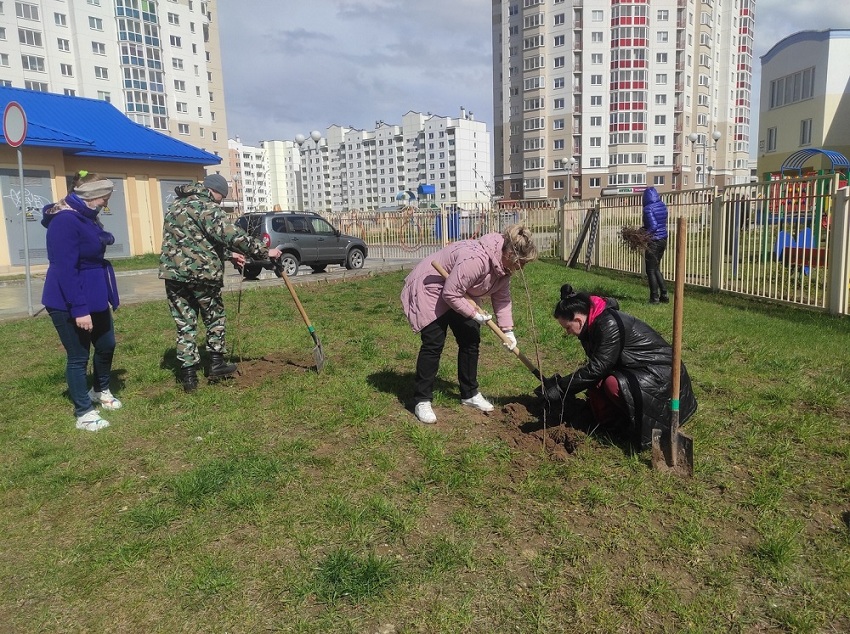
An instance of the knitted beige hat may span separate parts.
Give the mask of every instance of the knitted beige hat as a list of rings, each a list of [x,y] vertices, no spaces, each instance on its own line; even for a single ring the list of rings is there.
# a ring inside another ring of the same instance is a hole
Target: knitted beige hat
[[[74,192],[83,200],[93,200],[109,196],[114,191],[114,184],[111,180],[105,179],[82,183],[74,188]]]

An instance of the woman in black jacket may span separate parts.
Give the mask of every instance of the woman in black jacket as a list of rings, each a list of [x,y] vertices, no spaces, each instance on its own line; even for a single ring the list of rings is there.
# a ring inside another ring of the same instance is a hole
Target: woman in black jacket
[[[570,284],[561,286],[561,300],[555,305],[554,317],[568,334],[578,337],[587,356],[587,363],[568,376],[555,375],[545,379],[542,392],[551,409],[569,417],[571,409],[578,405],[572,396],[587,389],[587,401],[595,423],[609,430],[623,429],[629,433],[637,446],[644,448],[651,446],[652,428],[669,429],[671,413],[670,401],[672,382],[672,348],[653,328],[635,317],[620,311],[617,301],[574,291]],[[682,362],[680,392],[680,424],[684,423],[696,412],[697,405],[686,368]]]

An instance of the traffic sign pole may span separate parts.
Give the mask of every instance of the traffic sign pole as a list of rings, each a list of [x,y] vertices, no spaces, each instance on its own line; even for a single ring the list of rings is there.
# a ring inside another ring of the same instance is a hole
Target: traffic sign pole
[[[28,242],[27,224],[26,193],[24,177],[22,153],[20,147],[25,141],[27,134],[27,122],[26,115],[22,107],[17,102],[11,101],[6,105],[3,118],[3,132],[7,144],[17,149],[17,153],[20,184],[20,206],[23,236],[23,243],[27,297],[28,314],[33,317],[32,289]]]

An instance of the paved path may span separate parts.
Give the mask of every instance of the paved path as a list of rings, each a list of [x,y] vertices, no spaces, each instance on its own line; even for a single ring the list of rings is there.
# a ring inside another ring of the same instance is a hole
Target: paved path
[[[340,266],[328,266],[325,273],[313,273],[309,267],[302,267],[297,276],[291,278],[294,284],[306,284],[325,281],[341,281],[372,276],[378,273],[396,270],[411,270],[419,260],[413,259],[366,259],[363,269],[350,271]],[[116,272],[120,297],[122,305],[155,300],[165,301],[164,282],[158,278],[156,269],[146,270]],[[13,280],[0,282],[0,321],[24,318],[28,318],[26,280]],[[269,271],[263,271],[259,280],[241,282],[243,290],[260,287],[283,286],[284,282]],[[31,279],[33,310],[39,318],[46,315],[40,302],[43,284],[43,274]],[[228,263],[225,270],[225,292],[239,290],[240,277]]]

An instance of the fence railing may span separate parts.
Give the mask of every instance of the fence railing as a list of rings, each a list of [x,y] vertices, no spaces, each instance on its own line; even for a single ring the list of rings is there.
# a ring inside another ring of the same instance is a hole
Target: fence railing
[[[814,307],[834,313],[850,314],[848,283],[850,279],[850,218],[848,188],[839,188],[838,176],[815,176],[676,192],[661,195],[669,210],[669,254],[662,263],[662,274],[670,281],[673,277],[676,218],[683,215],[687,220],[686,283],[721,291]],[[389,259],[423,258],[452,241],[473,238],[520,222],[532,229],[541,258],[567,259],[576,242],[589,211],[598,211],[598,226],[589,260],[591,265],[639,275],[644,272],[643,256],[630,250],[621,237],[623,227],[642,226],[642,196],[638,194],[578,200],[517,201],[515,205],[449,204],[409,207],[391,211],[352,211],[328,217],[342,232],[362,237],[370,247],[370,257]],[[583,249],[579,261],[586,262]]]

